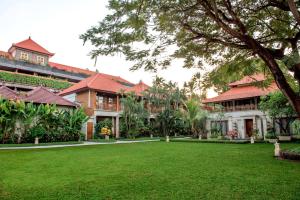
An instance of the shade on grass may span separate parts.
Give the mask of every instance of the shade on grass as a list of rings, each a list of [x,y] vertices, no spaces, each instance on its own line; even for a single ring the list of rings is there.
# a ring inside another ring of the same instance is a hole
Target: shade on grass
[[[273,144],[234,144],[179,143],[152,142],[150,143],[105,145],[36,150],[0,151],[0,199],[202,199],[300,199],[300,163],[275,159],[272,157],[273,151]],[[287,148],[296,145],[284,144]]]

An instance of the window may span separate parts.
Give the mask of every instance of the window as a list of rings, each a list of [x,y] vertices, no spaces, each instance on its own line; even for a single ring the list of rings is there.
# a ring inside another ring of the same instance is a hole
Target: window
[[[21,52],[20,57],[21,60],[29,60],[29,54],[24,52]]]
[[[45,64],[45,58],[41,56],[37,56],[37,63],[40,64]]]
[[[97,96],[98,100],[99,105],[100,104],[103,104],[104,100],[104,97],[102,96]]]

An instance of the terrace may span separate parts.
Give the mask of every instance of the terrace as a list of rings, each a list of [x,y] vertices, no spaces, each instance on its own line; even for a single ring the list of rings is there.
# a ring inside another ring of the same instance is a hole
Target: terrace
[[[258,110],[258,105],[260,100],[259,97],[253,97],[255,98],[251,98],[238,100],[227,101],[215,103],[212,104],[212,110],[213,112],[220,111],[220,109],[217,109],[217,107],[221,106],[221,110],[221,111],[226,112],[246,111],[249,110]]]

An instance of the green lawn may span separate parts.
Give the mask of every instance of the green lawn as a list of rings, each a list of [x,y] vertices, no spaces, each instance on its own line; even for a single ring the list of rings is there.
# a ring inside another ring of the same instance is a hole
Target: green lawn
[[[169,143],[161,142],[107,145],[61,148],[56,149],[0,151],[0,199],[130,199],[256,199],[300,199],[300,162],[277,160],[272,157],[274,146],[270,144],[221,144],[174,142]],[[284,144],[284,148],[296,147],[300,144]]]
[[[30,143],[14,144],[0,144],[0,150],[1,148],[2,147],[22,147],[37,146],[44,146],[59,145],[63,145],[76,144],[80,144],[84,143],[80,141],[81,142],[75,141],[71,141],[67,142],[59,142],[45,143],[33,144],[35,143]]]

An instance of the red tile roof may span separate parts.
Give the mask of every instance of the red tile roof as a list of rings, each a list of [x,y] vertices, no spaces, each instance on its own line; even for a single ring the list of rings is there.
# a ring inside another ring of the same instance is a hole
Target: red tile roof
[[[3,87],[0,87],[0,98],[11,99],[15,99],[13,100],[18,99],[19,99],[19,98],[16,92],[12,90],[5,86],[1,86]]]
[[[101,73],[97,73],[97,74],[85,79],[61,92],[60,95],[65,95],[73,93],[79,91],[87,89],[89,89],[111,93],[118,93],[123,91],[127,92],[134,91],[137,95],[141,95],[141,92],[145,89],[149,87],[145,84],[141,82],[139,84],[135,85],[128,81],[118,76],[114,76],[106,74]]]
[[[76,73],[80,73],[88,75],[92,75],[96,74],[96,72],[85,69],[83,69],[75,67],[70,66],[57,63],[53,62],[48,62],[49,66],[60,70]]]
[[[40,45],[34,41],[29,37],[29,38],[25,40],[15,44],[12,44],[12,47],[16,47],[29,50],[37,52],[51,56],[55,55],[52,53],[51,53]]]
[[[233,87],[234,86],[249,84],[254,82],[258,82],[263,81],[266,79],[264,75],[265,74],[260,73],[259,74],[249,75],[251,76],[246,76],[240,80],[230,83],[229,86]]]
[[[8,59],[12,59],[12,57],[10,53],[2,51],[0,51],[0,57],[3,57]]]
[[[140,82],[132,87],[127,89],[126,92],[133,92],[137,95],[139,96],[143,96],[142,92],[148,89],[149,87],[149,86],[141,81]]]
[[[127,90],[129,86],[127,86],[121,83],[127,82],[124,84],[128,84],[129,82],[119,77],[109,75],[100,73],[98,73],[86,79],[85,79],[61,92],[60,95],[66,95],[84,89],[92,89],[94,90],[108,92],[113,93],[117,93],[123,90],[125,91]]]
[[[64,98],[53,93],[43,87],[38,87],[33,90],[27,93],[23,100],[27,102],[30,102],[42,104],[54,104],[62,106],[76,107],[77,105],[74,103],[65,99]]]
[[[260,88],[252,85],[248,85],[244,86],[234,87],[216,97],[212,98],[209,98],[204,100],[203,103],[210,103],[226,101],[238,99],[242,99],[246,98],[255,97],[264,96],[276,90],[278,90],[278,88],[275,83],[273,83],[267,88]]]

